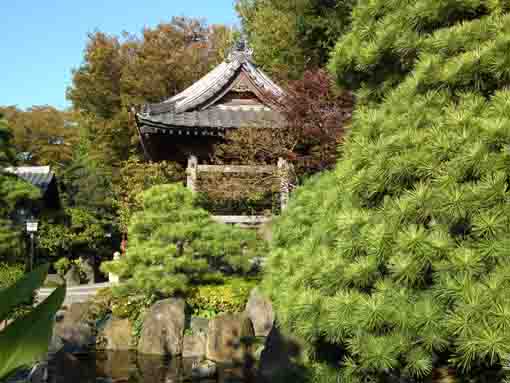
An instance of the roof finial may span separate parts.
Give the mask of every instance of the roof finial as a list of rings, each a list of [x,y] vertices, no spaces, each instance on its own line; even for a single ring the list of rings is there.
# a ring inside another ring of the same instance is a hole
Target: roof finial
[[[245,35],[243,33],[240,38],[235,41],[227,57],[227,63],[237,59],[252,61],[251,60],[253,53],[253,49],[250,48]]]

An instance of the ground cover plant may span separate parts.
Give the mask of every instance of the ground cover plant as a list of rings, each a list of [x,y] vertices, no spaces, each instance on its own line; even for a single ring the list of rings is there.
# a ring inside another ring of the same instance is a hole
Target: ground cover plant
[[[430,379],[440,366],[453,366],[458,377],[496,382],[503,380],[510,350],[509,218],[510,88],[510,7],[505,1],[432,1],[379,0],[359,2],[352,14],[352,30],[341,38],[333,52],[330,68],[341,85],[356,89],[359,103],[353,119],[352,131],[341,149],[343,158],[334,171],[313,179],[297,193],[289,208],[276,226],[266,281],[273,298],[281,326],[306,341],[309,365],[317,381],[359,382],[416,381]]]

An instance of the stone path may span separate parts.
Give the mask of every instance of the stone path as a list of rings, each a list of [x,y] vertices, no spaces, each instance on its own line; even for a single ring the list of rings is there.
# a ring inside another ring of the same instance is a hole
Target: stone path
[[[67,288],[66,297],[64,303],[67,306],[73,303],[81,303],[86,302],[96,295],[98,291],[104,288],[111,286],[111,283],[99,283],[101,284],[85,285]],[[37,291],[37,298],[38,302],[40,302],[49,296],[54,290],[54,288],[43,288]]]

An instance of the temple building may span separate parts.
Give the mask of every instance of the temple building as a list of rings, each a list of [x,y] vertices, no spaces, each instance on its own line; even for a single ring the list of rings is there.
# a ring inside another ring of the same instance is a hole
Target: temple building
[[[152,161],[172,160],[185,164],[190,157],[197,158],[199,163],[207,163],[210,159],[214,144],[222,140],[227,130],[248,126],[257,126],[278,124],[282,122],[282,116],[277,110],[275,101],[281,98],[284,94],[281,88],[251,62],[251,52],[241,42],[230,54],[228,58],[204,77],[182,92],[158,104],[147,104],[135,112],[137,126],[146,158]]]

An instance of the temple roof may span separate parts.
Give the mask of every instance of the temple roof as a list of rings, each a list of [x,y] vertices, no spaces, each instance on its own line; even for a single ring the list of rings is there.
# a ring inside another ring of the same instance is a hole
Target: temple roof
[[[43,194],[47,191],[49,186],[53,180],[55,176],[53,172],[51,171],[50,166],[23,166],[21,167],[13,167],[5,168],[6,172],[13,174],[37,187],[42,190]]]
[[[282,121],[282,116],[271,106],[271,99],[277,100],[284,95],[283,90],[277,85],[264,73],[251,62],[250,54],[245,51],[234,51],[227,59],[198,81],[180,93],[158,104],[148,104],[143,106],[140,112],[136,114],[137,120],[141,133],[148,133],[157,131],[192,128],[212,128],[217,129],[236,128],[247,125],[255,125],[278,122]],[[225,102],[223,97],[232,94],[249,94],[252,99],[245,102],[238,100]]]

